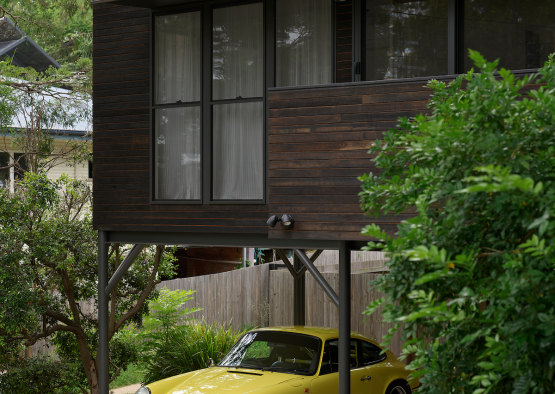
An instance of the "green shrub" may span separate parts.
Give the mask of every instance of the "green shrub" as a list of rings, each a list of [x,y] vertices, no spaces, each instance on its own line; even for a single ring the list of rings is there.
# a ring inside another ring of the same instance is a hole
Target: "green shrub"
[[[74,365],[61,361],[54,361],[47,357],[40,355],[34,358],[18,360],[20,362],[0,366],[0,370],[5,368],[6,372],[0,376],[0,394],[73,394],[82,393],[77,384],[75,376],[78,371],[80,366]]]
[[[180,374],[208,367],[210,357],[217,363],[228,352],[233,345],[247,330],[235,330],[230,324],[222,325],[205,323],[204,319],[200,321],[193,321],[183,330],[177,330],[169,332],[167,340],[152,342],[150,352],[144,361],[145,372],[144,383],[149,383]]]
[[[375,162],[384,171],[377,176],[364,176],[361,197],[366,214],[377,216],[417,208],[418,216],[401,223],[396,238],[384,233],[375,225],[368,227],[364,232],[385,244],[390,272],[373,283],[386,296],[369,307],[369,314],[384,306],[383,319],[395,323],[394,331],[403,329],[404,354],[416,353],[416,359],[409,367],[418,369],[423,385],[417,392],[424,394],[465,393],[523,393],[546,394],[555,392],[555,63],[553,55],[540,72],[540,78],[518,78],[502,68],[496,76],[497,62],[489,63],[479,54],[471,51],[471,57],[482,74],[466,74],[448,85],[433,80],[430,85],[434,92],[431,102],[432,115],[401,120],[400,128],[388,131],[384,143],[378,143],[370,152],[377,154]],[[542,79],[546,86],[525,86]],[[380,246],[372,241],[371,248]]]

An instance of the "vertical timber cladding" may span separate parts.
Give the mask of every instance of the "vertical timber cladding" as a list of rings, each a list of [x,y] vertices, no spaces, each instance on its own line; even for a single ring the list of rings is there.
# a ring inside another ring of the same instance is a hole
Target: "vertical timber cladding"
[[[348,0],[348,1],[336,3],[336,43],[335,47],[336,59],[336,82],[341,83],[352,81],[352,6],[352,1]]]
[[[396,126],[398,117],[411,117],[427,112],[426,107],[431,91],[423,80],[416,82],[369,82],[329,85],[307,89],[283,88],[270,89],[269,172],[269,194],[270,214],[291,214],[295,221],[294,229],[285,231],[278,225],[268,233],[270,238],[369,240],[359,232],[367,223],[377,223],[388,233],[396,232],[396,223],[410,216],[404,215],[376,217],[371,218],[363,215],[359,203],[360,181],[356,178],[365,173],[378,173],[367,152],[375,140],[382,139],[385,131]]]
[[[93,71],[93,147],[94,177],[93,183],[94,197],[93,221],[95,230],[116,231],[145,231],[267,233],[268,205],[219,205],[150,204],[150,66],[150,9],[104,4],[93,5],[94,14]]]

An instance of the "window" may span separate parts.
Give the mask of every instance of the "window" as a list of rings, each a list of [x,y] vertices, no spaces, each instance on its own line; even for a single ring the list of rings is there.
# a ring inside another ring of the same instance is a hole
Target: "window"
[[[217,201],[250,200],[263,200],[264,194],[264,42],[263,6],[262,2],[243,5],[213,9],[212,42],[212,169],[212,200]]]
[[[382,349],[377,346],[365,341],[359,341],[360,345],[360,361],[362,366],[366,366],[378,363],[386,359],[386,354],[381,354]]]
[[[322,358],[322,363],[319,375],[321,376],[340,371],[339,370],[339,341],[337,339],[326,341]],[[350,344],[351,362],[351,369],[358,368],[357,345],[357,341],[351,340]]]
[[[153,97],[153,141],[154,165],[153,200],[161,202],[213,203],[222,202],[265,202],[265,124],[264,120],[265,98],[265,55],[264,6],[260,1],[254,3],[222,7],[208,4],[202,7],[171,14],[158,14],[154,16]],[[210,63],[203,62],[209,54]]]
[[[499,67],[515,70],[541,67],[551,53],[555,52],[555,2],[550,0],[536,0],[524,2],[516,0],[364,0],[361,30],[354,35],[361,38],[361,78],[369,81],[457,74],[467,72],[474,66],[468,55],[468,48],[479,51],[489,61],[500,59]]]
[[[154,152],[155,156],[154,177],[154,199],[159,200],[201,200],[201,124],[200,120],[201,78],[201,12],[195,11],[185,13],[166,15],[156,15],[154,23],[154,110]]]
[[[8,167],[10,162],[10,157],[8,153],[2,152],[0,154],[0,188],[4,188],[8,187],[10,179],[10,168]],[[2,168],[5,167],[7,168]]]
[[[500,59],[499,67],[516,70],[542,67],[549,54],[555,52],[554,40],[555,30],[555,2],[551,0],[535,0],[531,1],[509,0],[464,0],[464,69],[468,70],[474,66],[467,55],[466,47],[479,51],[490,61]]]
[[[14,162],[16,163],[14,167],[14,176],[15,180],[21,180],[25,177],[25,172],[27,172],[28,168],[24,153],[15,153],[14,156]]]
[[[447,49],[448,45],[447,34],[447,1],[443,0],[401,1],[397,0],[367,0],[365,13],[366,31],[366,79],[371,80],[377,80],[407,78],[423,76],[443,75],[447,74]]]
[[[332,2],[319,0],[276,0],[276,87],[288,86],[311,85],[332,83],[333,71],[333,35]]]

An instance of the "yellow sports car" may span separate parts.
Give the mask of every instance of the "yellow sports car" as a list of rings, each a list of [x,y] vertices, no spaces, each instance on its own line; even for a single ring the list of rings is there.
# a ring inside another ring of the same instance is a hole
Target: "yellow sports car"
[[[298,326],[259,329],[248,332],[237,342],[226,356],[215,366],[165,379],[140,388],[135,394],[247,394],[334,394],[338,393],[338,329]],[[359,334],[352,333],[350,346],[351,358],[351,394],[408,394],[419,385],[417,381],[409,382],[408,376],[411,372],[389,350],[382,354],[382,349],[373,341]]]

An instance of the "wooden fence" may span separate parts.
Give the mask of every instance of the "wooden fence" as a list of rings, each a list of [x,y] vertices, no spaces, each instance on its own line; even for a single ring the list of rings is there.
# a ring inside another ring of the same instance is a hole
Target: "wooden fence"
[[[236,327],[244,325],[268,326],[293,325],[293,278],[286,269],[270,270],[270,264],[258,266],[218,274],[166,281],[158,285],[159,288],[166,287],[171,290],[183,289],[196,291],[195,298],[187,303],[185,307],[198,307],[204,309],[189,316],[196,318],[204,317],[207,322],[225,323],[230,322]],[[351,329],[379,342],[380,343],[392,325],[383,323],[380,312],[368,317],[362,313],[370,303],[381,296],[376,290],[369,290],[368,282],[375,279],[380,273],[374,272],[371,268],[366,272],[353,272],[351,279],[352,286],[351,299]],[[310,274],[306,272],[306,324],[311,326],[338,327],[338,310]],[[331,266],[335,264],[322,264],[317,264],[324,277],[339,295],[338,272],[325,272],[324,266]],[[400,355],[401,345],[400,341],[397,337],[392,344],[391,349],[396,355]]]
[[[165,281],[158,285],[159,289],[165,287],[171,290],[195,290],[194,298],[186,303],[185,308],[199,307],[203,310],[188,316],[199,319],[203,318],[210,323],[232,323],[234,327],[249,325],[264,327],[293,324],[293,278],[286,269],[270,270],[270,264],[263,265],[217,274]],[[377,291],[369,289],[368,282],[375,279],[384,269],[383,255],[378,252],[353,252],[352,257],[351,329],[380,342],[392,325],[383,323],[379,312],[367,318],[363,313],[369,303],[381,297]],[[310,274],[306,272],[306,324],[311,326],[338,327],[338,310]],[[337,251],[325,251],[318,259],[315,264],[334,290],[339,294],[337,262],[338,258]],[[40,341],[29,351],[28,356],[36,356],[38,352],[45,354],[54,352],[54,346],[47,347],[45,341]],[[392,342],[391,349],[396,356],[400,354],[401,344],[398,338]],[[85,314],[94,307],[91,303],[80,302],[81,308]]]

